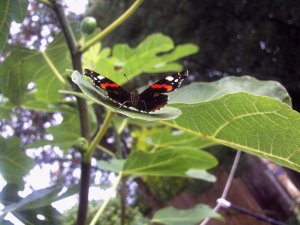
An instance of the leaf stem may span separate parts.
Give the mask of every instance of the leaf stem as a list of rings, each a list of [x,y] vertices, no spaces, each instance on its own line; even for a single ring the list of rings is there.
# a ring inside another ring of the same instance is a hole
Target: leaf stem
[[[127,118],[123,119],[123,120],[121,124],[117,130],[117,134],[120,135],[126,127],[128,122],[128,118]]]
[[[108,204],[112,197],[113,196],[109,196],[103,203],[92,220],[90,224],[91,225],[95,225],[98,220],[102,214],[104,210]],[[117,178],[117,180],[113,186],[112,187],[112,191],[116,192],[117,190],[117,188],[122,178],[122,172],[120,172]]]
[[[90,162],[92,155],[98,144],[101,140],[105,134],[113,117],[115,113],[112,111],[108,111],[107,115],[106,116],[102,125],[101,129],[99,129],[96,135],[90,144],[85,155],[84,160],[86,162]]]
[[[42,51],[41,53],[43,57],[49,66],[51,70],[52,70],[54,74],[61,83],[65,86],[67,85],[67,82],[66,81],[61,75],[55,66],[52,62],[51,59],[50,59],[45,51]]]
[[[125,13],[124,13],[117,19],[111,24],[107,27],[100,33],[90,40],[80,49],[82,53],[83,53],[88,50],[91,46],[103,39],[104,37],[110,33],[119,26],[123,23],[136,11],[139,6],[143,1],[144,0],[136,0],[130,8],[129,7]]]
[[[40,3],[41,3],[50,8],[52,8],[52,3],[48,0],[36,0]]]
[[[98,144],[97,147],[98,148],[105,153],[113,157],[116,157],[115,154],[108,149],[103,146]]]

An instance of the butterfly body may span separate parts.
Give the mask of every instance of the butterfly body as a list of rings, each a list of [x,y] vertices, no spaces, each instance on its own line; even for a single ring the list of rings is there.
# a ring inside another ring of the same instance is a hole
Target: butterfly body
[[[172,91],[179,87],[184,79],[189,75],[186,73],[178,73],[167,77],[153,84],[144,91],[140,93],[136,90],[128,92],[119,85],[111,80],[91,70],[85,69],[84,72],[85,75],[91,78],[95,86],[105,90],[109,99],[116,103],[121,107],[132,107],[137,109],[137,110],[149,113],[160,109],[166,105],[168,101],[168,96],[162,93],[167,93]]]

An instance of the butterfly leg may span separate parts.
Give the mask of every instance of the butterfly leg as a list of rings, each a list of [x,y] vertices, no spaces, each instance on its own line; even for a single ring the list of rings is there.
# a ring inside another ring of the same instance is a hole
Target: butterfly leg
[[[147,109],[146,102],[143,100],[141,101],[144,106],[144,110],[148,115],[149,111]],[[139,111],[141,111],[140,109]]]
[[[119,111],[117,110],[123,107],[125,105],[126,108],[130,108],[124,104],[129,103],[129,101],[126,101],[124,102],[120,105],[119,106],[119,107],[115,109],[115,112]]]

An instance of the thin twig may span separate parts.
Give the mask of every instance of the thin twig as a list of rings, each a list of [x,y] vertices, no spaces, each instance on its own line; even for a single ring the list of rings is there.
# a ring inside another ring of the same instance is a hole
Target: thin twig
[[[121,125],[119,126],[117,130],[117,134],[120,135],[126,127],[128,122],[128,118],[124,118],[122,121]]]
[[[241,153],[242,152],[238,150],[235,157],[230,173],[225,186],[223,192],[221,196],[222,199],[226,199],[230,187],[236,171],[239,161]],[[213,211],[216,212],[221,208],[222,204],[218,202],[216,206],[214,207]],[[201,225],[205,225],[209,222],[210,218],[207,218],[199,224]]]
[[[98,143],[97,148],[98,148],[105,153],[115,158],[116,157],[115,154],[108,149],[103,146],[99,144]]]
[[[231,203],[227,201],[225,207],[223,203],[222,202],[222,207],[229,208],[231,209],[247,215],[257,219],[258,220],[262,221],[267,222],[273,225],[287,225],[287,224],[269,217],[268,217],[264,215],[258,214],[258,213],[245,208],[239,206]]]

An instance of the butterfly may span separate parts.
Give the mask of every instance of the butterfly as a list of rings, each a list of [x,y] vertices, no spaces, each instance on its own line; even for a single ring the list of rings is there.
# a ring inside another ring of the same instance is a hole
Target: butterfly
[[[178,88],[181,84],[184,79],[188,76],[187,72],[173,74],[166,77],[153,84],[142,92],[140,93],[136,90],[129,92],[124,89],[118,84],[104,76],[103,76],[96,72],[88,69],[84,69],[84,74],[92,79],[94,85],[99,88],[104,89],[107,93],[108,98],[119,105],[121,107],[132,107],[136,109],[147,113],[155,111],[160,109],[166,105],[168,101],[168,96],[162,93],[171,92]]]

